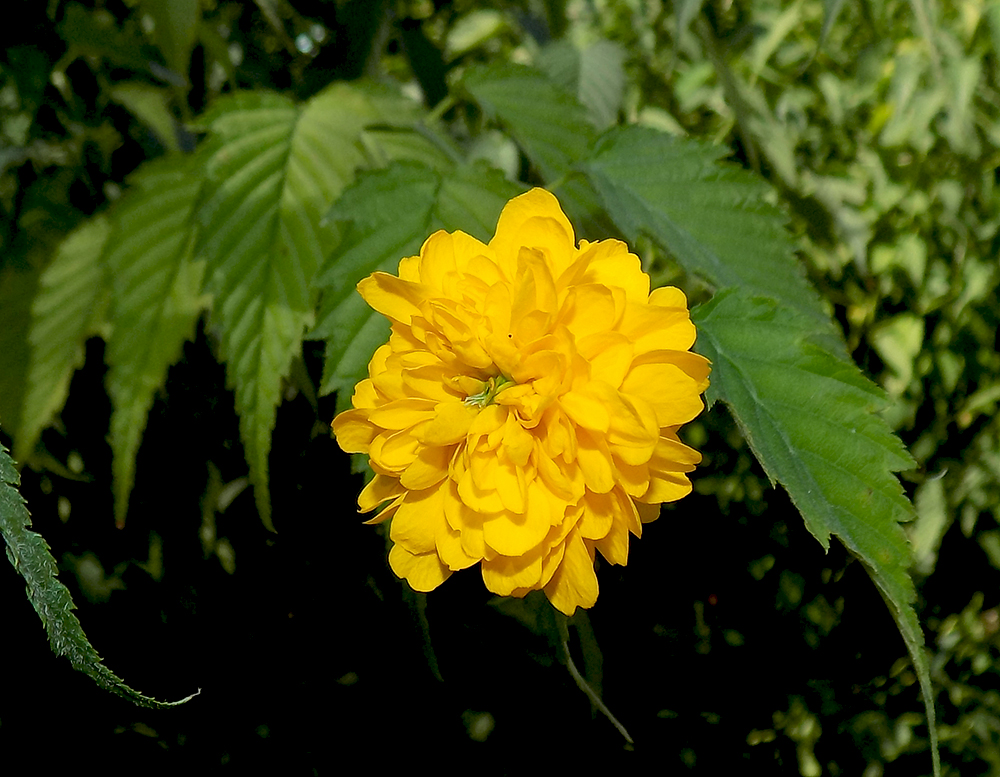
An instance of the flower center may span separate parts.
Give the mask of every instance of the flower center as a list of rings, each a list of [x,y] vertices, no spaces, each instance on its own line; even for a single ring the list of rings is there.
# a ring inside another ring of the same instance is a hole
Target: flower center
[[[501,374],[495,377],[490,377],[484,384],[483,390],[476,394],[468,396],[464,401],[465,405],[482,408],[494,403],[496,396],[504,389],[510,386],[515,385],[513,380]]]

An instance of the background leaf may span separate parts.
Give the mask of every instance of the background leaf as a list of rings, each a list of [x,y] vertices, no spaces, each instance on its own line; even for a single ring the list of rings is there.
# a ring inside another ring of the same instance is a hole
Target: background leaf
[[[619,44],[609,40],[599,39],[583,46],[578,45],[568,40],[557,41],[545,47],[540,54],[538,63],[553,82],[577,97],[580,103],[587,109],[589,121],[596,129],[603,131],[617,123],[625,92],[625,80],[624,63],[626,52]]]
[[[0,270],[0,352],[3,356],[0,372],[0,423],[11,434],[16,437],[18,433],[30,353],[28,339],[31,321],[31,305],[39,280],[39,272],[8,266]]]
[[[113,231],[107,249],[106,259],[111,277],[114,326],[107,345],[106,360],[110,368],[105,382],[113,404],[110,432],[113,460],[116,523],[123,524],[135,475],[136,456],[155,392],[163,386],[169,366],[180,357],[183,342],[191,338],[197,317],[207,302],[200,294],[205,262],[192,262],[192,210],[202,184],[202,170],[194,159],[182,157],[167,157],[143,167],[130,181],[131,187],[114,212]]]
[[[913,459],[877,412],[887,405],[885,393],[865,378],[857,367],[832,354],[815,338],[813,322],[803,314],[742,290],[727,290],[695,310],[692,316],[699,330],[698,349],[714,363],[708,401],[722,400],[730,407],[754,453],[773,482],[781,482],[800,511],[811,534],[828,550],[831,532],[862,561],[889,606],[910,653],[923,693],[937,772],[937,739],[928,661],[923,652],[924,636],[912,604],[916,593],[908,570],[914,559],[900,523],[914,519],[914,512],[893,472],[913,468]]]
[[[73,373],[83,363],[85,340],[97,333],[104,321],[108,297],[102,253],[110,229],[105,217],[97,217],[85,223],[65,238],[40,279],[38,291],[31,307],[30,360],[16,447],[17,457],[23,461],[28,458],[43,430],[64,405]]]
[[[75,607],[67,589],[57,578],[57,568],[48,546],[41,536],[30,530],[31,520],[24,501],[17,489],[20,483],[18,474],[6,448],[0,443],[0,531],[6,544],[8,558],[27,584],[27,595],[43,623],[53,652],[68,658],[74,668],[87,674],[100,686],[141,706],[155,708],[172,707],[190,700],[195,694],[176,702],[164,703],[143,695],[129,687],[101,663],[100,658],[87,639],[78,620],[72,611]]]
[[[330,212],[330,219],[351,224],[349,234],[328,268],[317,278],[317,285],[324,293],[317,325],[309,337],[326,339],[327,347],[321,393],[338,392],[338,411],[349,407],[354,385],[367,375],[367,366],[375,349],[388,340],[389,324],[385,318],[371,310],[355,290],[356,283],[375,270],[396,273],[400,258],[417,254],[422,243],[437,229],[452,231],[460,229],[486,242],[492,237],[502,207],[521,190],[498,171],[481,165],[461,167],[445,174],[416,163],[396,163],[386,170],[368,173],[343,195]]]

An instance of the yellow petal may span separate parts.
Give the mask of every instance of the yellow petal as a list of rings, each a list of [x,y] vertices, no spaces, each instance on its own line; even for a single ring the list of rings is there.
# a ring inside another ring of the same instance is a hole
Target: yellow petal
[[[672,363],[641,363],[632,367],[621,385],[621,391],[633,397],[642,398],[655,412],[657,425],[661,427],[684,423],[698,415],[704,408],[700,389],[697,382]]]
[[[447,445],[457,443],[465,439],[478,412],[477,408],[466,405],[462,402],[442,402],[436,406],[434,417],[430,424],[422,428],[419,437],[422,441],[430,445]]]
[[[629,301],[646,302],[649,296],[649,277],[641,268],[641,263],[638,257],[628,251],[628,246],[620,241],[611,239],[585,245],[581,242],[581,253],[580,260],[586,262],[586,271],[578,283],[594,283],[623,289]]]
[[[439,558],[450,570],[454,571],[470,567],[480,560],[482,556],[472,556],[465,551],[461,538],[461,533],[448,527],[443,531],[439,531],[435,537],[435,546]]]
[[[396,431],[406,429],[426,420],[433,418],[436,404],[431,400],[423,399],[403,399],[393,401],[369,412],[369,421],[384,429]]]
[[[603,438],[594,435],[584,429],[577,429],[577,462],[583,474],[587,487],[592,491],[598,493],[607,493],[614,485],[614,477],[609,449]]]
[[[512,279],[516,268],[516,259],[520,248],[525,246],[544,250],[553,262],[553,275],[559,275],[571,261],[575,241],[573,228],[552,194],[540,188],[536,188],[511,200],[504,208],[499,218],[496,233],[488,245],[493,250],[499,264]]]
[[[511,595],[516,589],[523,588],[531,589],[537,587],[542,574],[542,552],[538,550],[533,553],[517,557],[497,556],[491,560],[482,562],[482,575],[487,589],[496,594],[503,596]]]
[[[583,514],[577,528],[582,537],[586,539],[597,540],[604,538],[610,531],[614,520],[614,507],[611,494],[599,494],[588,492],[583,499]]]
[[[423,446],[413,462],[402,472],[400,479],[400,483],[404,488],[416,491],[429,488],[437,484],[448,476],[450,460],[455,450],[454,446]]]
[[[483,525],[485,543],[498,553],[507,556],[520,556],[538,547],[545,538],[551,526],[551,505],[545,492],[537,482],[533,482],[528,485],[528,506],[523,514],[505,512],[495,517],[486,518]]]
[[[524,513],[527,505],[527,495],[523,472],[520,468],[508,460],[498,460],[494,469],[495,475],[496,490],[507,511],[519,514]]]
[[[607,432],[610,424],[610,417],[606,406],[598,399],[584,392],[568,391],[559,398],[559,405],[574,423],[584,428],[599,432]]]
[[[381,434],[373,440],[368,452],[372,462],[386,472],[393,474],[401,474],[415,459],[420,445],[416,438],[407,432],[403,431],[392,434]]]
[[[418,592],[428,592],[436,588],[450,576],[451,572],[439,559],[436,552],[414,555],[399,545],[394,545],[389,553],[389,563],[395,574],[399,577],[407,580],[411,587]]]
[[[380,474],[376,474],[372,480],[367,484],[358,497],[359,512],[368,512],[375,509],[380,503],[404,494],[405,490],[398,479]]]
[[[360,294],[371,307],[393,321],[409,325],[413,317],[419,315],[422,301],[432,296],[434,291],[422,284],[404,280],[384,272],[376,272],[359,282],[357,287]]]
[[[595,604],[598,596],[598,583],[594,567],[593,551],[588,548],[577,530],[568,535],[565,545],[565,553],[561,563],[544,590],[551,604],[557,609],[567,615],[572,615],[577,607],[589,608]]]
[[[617,489],[612,492],[612,497],[619,501],[622,509],[622,516],[616,515],[606,536],[596,542],[596,547],[607,560],[613,564],[623,565],[627,563],[629,540],[629,524],[633,522],[639,525],[631,500],[618,493]]]
[[[435,536],[440,531],[444,531],[447,527],[444,516],[443,488],[430,488],[422,491],[409,491],[394,515],[390,528],[390,539],[410,552],[416,554],[431,552],[435,547]]]
[[[368,421],[367,415],[370,411],[353,409],[342,412],[334,419],[332,426],[339,445],[346,453],[367,453],[373,440],[380,430]]]
[[[503,435],[503,447],[509,459],[517,466],[523,466],[527,463],[534,446],[534,439],[531,434],[524,429],[514,413],[509,413],[505,423]]]

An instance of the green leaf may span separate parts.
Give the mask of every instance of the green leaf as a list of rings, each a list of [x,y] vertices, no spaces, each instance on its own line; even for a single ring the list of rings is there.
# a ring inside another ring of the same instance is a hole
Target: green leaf
[[[499,214],[506,202],[521,191],[497,170],[483,166],[467,166],[445,173],[414,163],[396,163],[387,169],[366,174],[340,198],[330,213],[330,219],[351,224],[347,237],[334,259],[316,280],[324,293],[318,324],[309,337],[327,340],[326,361],[321,393],[338,392],[338,410],[349,407],[352,387],[367,375],[367,366],[375,349],[388,340],[389,324],[385,318],[371,310],[355,291],[356,283],[375,270],[395,273],[400,259],[417,254],[423,241],[438,229],[462,230],[487,243],[493,235]]]
[[[22,270],[11,263],[0,271],[0,423],[14,438],[18,436],[23,396],[30,355],[28,340],[31,318],[31,303],[36,291],[40,274],[37,270]]]
[[[585,109],[572,94],[556,85],[540,72],[524,66],[504,63],[487,67],[470,68],[463,80],[463,87],[488,116],[504,125],[547,181],[554,181],[569,172],[571,165],[584,155],[593,139],[594,134]]]
[[[179,359],[184,341],[192,337],[194,324],[207,302],[200,294],[205,262],[192,262],[192,211],[202,183],[200,166],[190,158],[169,156],[143,166],[130,182],[131,186],[116,208],[105,259],[111,275],[113,331],[109,337],[106,358],[109,368],[106,383],[113,407],[110,429],[110,440],[113,452],[113,481],[116,523],[123,524],[135,475],[136,456],[155,392],[163,386],[169,366]]]
[[[769,190],[765,184],[739,168],[717,164],[727,149],[678,138],[646,128],[632,127],[609,132],[598,143],[593,156],[583,165],[615,223],[633,244],[645,233],[671,252],[685,269],[702,277],[717,288],[732,286],[770,297],[807,315],[818,329],[835,341],[840,337],[795,255],[795,246],[784,228],[784,218],[766,199]]]
[[[128,81],[114,85],[109,91],[111,98],[122,105],[152,131],[168,151],[179,152],[179,146],[174,118],[169,109],[169,97],[165,90],[140,81]]]
[[[363,92],[345,84],[335,84],[300,107],[275,94],[243,93],[219,101],[205,120],[212,134],[207,151],[207,179],[196,215],[202,227],[195,254],[206,259],[207,287],[217,295],[213,314],[221,328],[222,346],[229,382],[234,386],[241,433],[258,509],[266,526],[272,528],[268,484],[268,456],[282,379],[288,375],[293,357],[300,352],[303,329],[312,323],[314,308],[313,275],[338,239],[335,229],[322,218],[359,166],[367,161],[357,140],[365,125],[384,118]]]
[[[104,321],[108,295],[102,253],[109,230],[108,222],[102,215],[83,224],[66,237],[40,278],[38,291],[31,307],[31,325],[29,339],[31,354],[16,446],[17,456],[22,462],[28,458],[43,430],[65,404],[72,375],[84,362],[84,343],[90,335],[98,334]]]
[[[617,123],[625,92],[625,74],[623,64],[627,53],[620,45],[612,41],[600,39],[584,46],[579,46],[568,40],[557,41],[545,47],[539,57],[539,65],[553,82],[577,97],[582,105],[586,107],[590,123],[601,132]]]
[[[178,705],[190,700],[195,694],[177,702],[165,703],[145,696],[129,687],[101,663],[100,657],[88,641],[77,618],[72,611],[75,607],[68,590],[57,578],[57,567],[47,543],[41,536],[30,530],[31,520],[25,503],[17,489],[20,483],[18,474],[6,448],[0,443],[0,531],[6,544],[8,558],[27,583],[27,595],[43,623],[53,652],[68,658],[74,668],[85,673],[104,689],[119,695],[143,707],[164,708]]]
[[[142,7],[154,20],[154,38],[163,55],[168,67],[183,80],[187,81],[191,52],[197,39],[201,13],[201,0],[143,0]]]
[[[934,707],[922,630],[912,605],[916,593],[908,569],[914,559],[900,522],[913,520],[914,512],[893,472],[913,468],[913,459],[877,412],[888,404],[885,393],[865,378],[857,367],[829,351],[815,333],[814,321],[802,313],[743,289],[724,291],[692,312],[699,332],[698,349],[714,363],[708,401],[722,400],[730,407],[754,453],[772,481],[782,483],[800,512],[810,533],[827,549],[831,532],[863,562],[891,610],[911,656],[922,689],[931,736],[935,774],[939,773]]]

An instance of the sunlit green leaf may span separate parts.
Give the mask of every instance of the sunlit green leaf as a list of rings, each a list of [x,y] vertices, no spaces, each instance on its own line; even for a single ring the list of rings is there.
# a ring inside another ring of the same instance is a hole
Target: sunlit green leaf
[[[347,408],[354,385],[367,375],[367,366],[375,349],[388,339],[389,325],[387,319],[371,310],[355,291],[356,283],[375,270],[395,273],[400,259],[416,254],[424,240],[439,229],[464,231],[486,242],[492,237],[502,206],[520,191],[498,171],[484,166],[462,167],[445,174],[415,163],[398,163],[385,170],[365,175],[339,199],[331,212],[330,219],[351,224],[348,236],[329,266],[318,276],[317,283],[324,293],[317,327],[309,337],[327,340],[326,362],[321,392],[338,392],[338,408]]]
[[[110,229],[105,217],[97,217],[85,223],[64,239],[52,261],[42,274],[36,296],[31,306],[30,359],[16,446],[17,456],[22,461],[28,458],[40,434],[64,405],[73,373],[83,364],[85,340],[98,332],[104,320],[108,296],[102,253]]]
[[[714,363],[708,400],[722,399],[731,409],[755,455],[771,479],[784,485],[813,536],[827,549],[832,533],[864,564],[890,608],[910,652],[924,696],[937,773],[936,734],[932,692],[922,630],[912,605],[916,594],[908,570],[914,558],[900,523],[914,519],[914,511],[893,472],[913,468],[913,459],[877,412],[887,405],[885,393],[867,380],[857,367],[833,354],[814,335],[814,322],[806,315],[746,290],[726,290],[692,314],[699,331],[698,349]]]
[[[237,94],[219,101],[204,121],[212,130],[207,159],[207,180],[196,216],[202,227],[195,255],[207,259],[207,286],[216,296],[213,315],[221,327],[223,352],[229,381],[234,386],[241,433],[258,509],[266,525],[271,526],[268,484],[268,455],[282,380],[288,373],[292,359],[300,350],[303,330],[312,323],[315,296],[309,285],[314,274],[338,240],[336,230],[322,219],[332,203],[365,160],[358,137],[366,125],[383,118],[363,92],[344,84],[336,84],[300,106],[272,93]]]
[[[179,359],[183,342],[192,336],[194,323],[206,302],[200,295],[205,262],[193,262],[190,254],[193,241],[192,210],[202,184],[201,171],[195,160],[183,157],[168,157],[143,167],[130,181],[131,186],[114,212],[112,233],[108,243],[106,258],[111,278],[114,328],[109,338],[106,359],[110,369],[106,380],[113,407],[110,435],[112,445],[116,522],[123,523],[135,474],[136,457],[154,394],[164,384],[169,366]]]
[[[68,658],[74,668],[87,674],[101,687],[144,707],[161,708],[175,706],[190,700],[193,695],[176,702],[164,703],[143,695],[129,687],[106,667],[87,639],[78,620],[72,611],[75,607],[68,590],[57,578],[57,567],[46,541],[31,529],[31,520],[25,502],[17,490],[20,482],[15,466],[4,446],[0,443],[0,531],[6,544],[7,556],[27,585],[27,595],[45,627],[53,653]]]

